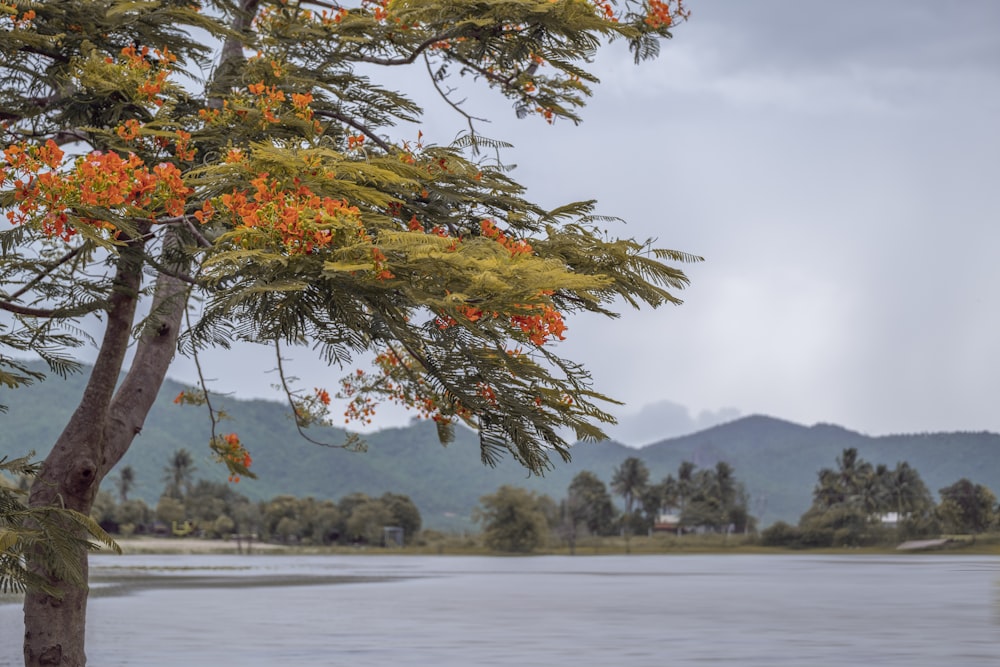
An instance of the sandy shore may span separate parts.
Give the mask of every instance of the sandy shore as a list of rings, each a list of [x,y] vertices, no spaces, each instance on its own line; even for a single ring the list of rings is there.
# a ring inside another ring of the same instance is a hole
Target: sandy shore
[[[133,537],[116,539],[124,554],[234,554],[238,553],[236,540],[215,540],[192,538],[182,538]],[[287,547],[254,541],[251,546],[254,553],[280,553],[288,551]],[[245,553],[247,547],[246,542],[242,546]]]

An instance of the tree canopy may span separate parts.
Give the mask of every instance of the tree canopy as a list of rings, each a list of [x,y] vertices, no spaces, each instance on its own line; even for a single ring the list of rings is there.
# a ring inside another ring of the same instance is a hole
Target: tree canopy
[[[503,485],[495,493],[485,495],[480,498],[480,506],[474,511],[474,519],[482,524],[484,544],[490,549],[503,552],[529,552],[544,543],[548,532],[548,524],[545,509],[546,497],[519,487]]]
[[[350,5],[313,0],[93,0],[53,3],[0,0],[0,206],[9,225],[0,235],[0,381],[13,387],[39,378],[16,354],[33,351],[63,374],[74,366],[71,348],[89,341],[81,321],[90,315],[103,321],[99,352],[80,404],[43,466],[29,502],[39,507],[59,499],[70,509],[87,513],[103,479],[136,438],[176,350],[188,355],[245,341],[273,346],[278,368],[290,348],[314,352],[322,363],[350,370],[361,355],[374,356],[374,370],[351,373],[338,390],[350,403],[347,417],[368,421],[378,401],[398,401],[436,421],[443,441],[459,421],[476,428],[486,464],[507,453],[535,473],[549,467],[551,454],[568,458],[567,432],[577,439],[600,438],[600,423],[611,420],[585,368],[555,351],[571,316],[585,311],[613,316],[617,307],[674,303],[688,279],[676,265],[699,258],[642,240],[610,236],[592,201],[572,202],[551,210],[532,202],[502,159],[506,141],[485,137],[461,104],[460,82],[485,85],[510,100],[516,113],[546,122],[575,121],[596,80],[590,66],[600,45],[622,39],[637,61],[649,58],[686,12],[678,0],[364,0]],[[28,594],[26,662],[82,664],[82,613],[47,608],[44,598]],[[413,67],[426,74],[456,112],[459,137],[445,145],[422,135],[420,104],[381,82],[385,70]],[[205,405],[214,419],[209,445],[235,478],[250,474],[252,457],[236,433],[221,433],[205,377],[178,401]],[[301,428],[327,419],[328,389],[297,387],[282,371],[279,383]],[[120,384],[128,349],[135,353]]]
[[[449,145],[432,144],[416,128],[422,113],[416,102],[377,83],[378,69],[424,63],[439,86],[455,73],[476,79],[511,99],[518,114],[574,122],[596,78],[585,68],[604,39],[626,39],[637,59],[650,57],[684,9],[674,3],[546,2],[363,2],[356,8],[289,2],[195,3],[96,2],[7,5],[0,102],[6,156],[0,174],[0,203],[13,227],[1,236],[0,307],[15,318],[2,332],[4,346],[39,352],[61,372],[73,362],[61,352],[80,339],[79,317],[113,310],[116,301],[151,294],[154,315],[129,327],[148,334],[179,301],[196,300],[179,342],[184,353],[251,340],[281,348],[309,345],[328,365],[348,366],[359,353],[378,355],[375,370],[343,382],[351,416],[367,421],[377,400],[399,400],[441,423],[443,437],[454,420],[479,428],[487,463],[506,449],[533,471],[548,466],[548,451],[567,454],[561,428],[584,440],[602,436],[596,423],[609,420],[584,368],[557,355],[549,344],[565,336],[567,315],[587,310],[611,315],[615,303],[677,303],[673,292],[687,281],[682,271],[662,263],[694,260],[690,255],[604,234],[590,200],[546,210],[529,201],[498,155],[506,144],[471,129]],[[312,422],[330,395],[285,386],[303,427]],[[32,379],[15,359],[3,354],[0,379],[9,385]],[[215,436],[213,446],[238,474],[243,451]]]
[[[964,477],[953,484],[939,490],[941,501],[938,511],[948,531],[978,533],[986,530],[995,524],[997,516],[996,509],[996,497],[990,489],[980,484],[975,484]]]
[[[873,465],[860,457],[856,448],[846,448],[837,459],[837,469],[823,468],[818,473],[818,480],[814,489],[812,506],[801,518],[800,525],[806,532],[806,542],[822,545],[862,544],[874,540],[883,521],[891,515],[900,533],[922,533],[930,528],[929,520],[934,508],[933,500],[918,472],[906,462],[899,462],[893,470],[884,464]]]

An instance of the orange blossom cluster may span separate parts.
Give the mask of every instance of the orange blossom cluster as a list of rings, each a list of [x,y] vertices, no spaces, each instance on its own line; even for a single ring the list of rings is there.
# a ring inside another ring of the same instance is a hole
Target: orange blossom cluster
[[[286,188],[263,172],[251,180],[252,192],[234,191],[219,197],[216,206],[207,201],[198,218],[204,222],[211,218],[217,207],[237,221],[235,230],[255,230],[264,234],[268,242],[280,245],[290,254],[310,254],[334,243],[336,222],[349,221],[360,237],[367,238],[357,207],[349,206],[346,201],[316,195],[307,186],[299,184],[294,189]],[[250,243],[245,239],[240,240],[245,243]]]
[[[235,433],[230,433],[221,437],[221,441],[214,448],[222,462],[226,464],[231,470],[235,469],[247,471],[252,464],[252,459],[249,453],[243,446],[237,434]],[[238,473],[234,472],[228,478],[229,482],[238,483],[241,477]]]
[[[173,164],[164,162],[150,168],[136,155],[123,156],[115,152],[94,151],[77,159],[68,171],[59,171],[64,152],[51,139],[41,146],[34,146],[23,143],[10,145],[4,151],[4,162],[0,169],[0,188],[10,180],[17,207],[7,212],[7,218],[13,225],[37,221],[45,235],[68,240],[77,232],[69,218],[74,217],[79,223],[114,229],[110,223],[87,216],[85,212],[92,209],[106,209],[123,216],[154,218],[163,213],[172,216],[182,215],[187,198],[191,191],[183,182],[180,170]]]

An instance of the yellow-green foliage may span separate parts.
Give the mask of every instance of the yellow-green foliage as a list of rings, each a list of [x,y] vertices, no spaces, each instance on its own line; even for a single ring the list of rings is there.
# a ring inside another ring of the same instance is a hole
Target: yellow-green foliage
[[[0,330],[0,344],[43,352],[58,365],[58,352],[79,338],[73,322],[84,314],[108,309],[118,270],[172,276],[189,285],[188,297],[201,302],[180,341],[184,354],[241,341],[313,349],[324,363],[343,366],[362,353],[388,353],[405,362],[386,382],[365,385],[366,400],[402,400],[435,418],[446,441],[452,424],[461,420],[479,430],[485,463],[507,452],[535,473],[547,468],[551,452],[567,458],[566,432],[580,439],[601,438],[600,423],[612,420],[584,368],[558,355],[551,343],[562,337],[563,319],[587,311],[613,316],[618,302],[635,306],[680,303],[674,292],[688,283],[678,264],[700,259],[644,241],[608,236],[591,200],[547,210],[530,201],[501,158],[505,142],[482,136],[451,86],[476,80],[510,99],[518,115],[575,122],[596,78],[589,70],[596,51],[606,40],[627,40],[637,60],[655,55],[660,38],[670,37],[664,6],[683,19],[679,3],[512,0],[369,1],[352,8],[294,0],[227,2],[89,0],[69,3],[4,3],[13,14],[0,47],[2,139],[16,149],[7,156],[8,177],[0,183],[0,205],[18,226],[0,234],[0,308],[14,314],[16,327]],[[413,99],[380,83],[381,72],[408,67],[430,78],[455,111],[457,139],[444,145],[423,137],[418,128],[423,112]],[[22,382],[15,366],[0,356],[0,383]],[[281,380],[293,406],[303,406],[302,395]],[[55,143],[85,154],[62,160]]]

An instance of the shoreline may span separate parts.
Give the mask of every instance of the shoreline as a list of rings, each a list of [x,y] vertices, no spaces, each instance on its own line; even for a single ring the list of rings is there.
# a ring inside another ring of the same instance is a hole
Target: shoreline
[[[115,539],[123,555],[358,555],[407,555],[420,556],[443,555],[523,557],[564,555],[589,556],[624,555],[684,555],[713,554],[726,555],[777,554],[848,555],[1000,555],[1000,545],[991,540],[976,542],[943,539],[908,542],[895,546],[884,546],[796,549],[744,544],[728,546],[700,543],[661,545],[640,544],[634,539],[631,548],[619,543],[601,543],[579,544],[573,554],[566,546],[537,549],[528,553],[503,553],[465,544],[410,545],[403,548],[357,547],[338,545],[323,546],[285,545],[256,541],[251,544],[249,554],[245,541],[239,549],[235,540],[193,538],[189,537],[130,537]],[[113,555],[113,550],[102,548],[92,554]]]
[[[123,555],[156,554],[175,554],[182,555],[205,554],[228,554],[237,555],[241,553],[235,540],[162,537],[129,537],[114,539],[122,551]],[[286,553],[296,553],[296,548],[256,541],[250,545],[250,554],[259,553],[277,554]],[[97,554],[110,554],[114,552],[103,547]],[[247,545],[244,541],[242,545],[242,553],[247,554]]]

